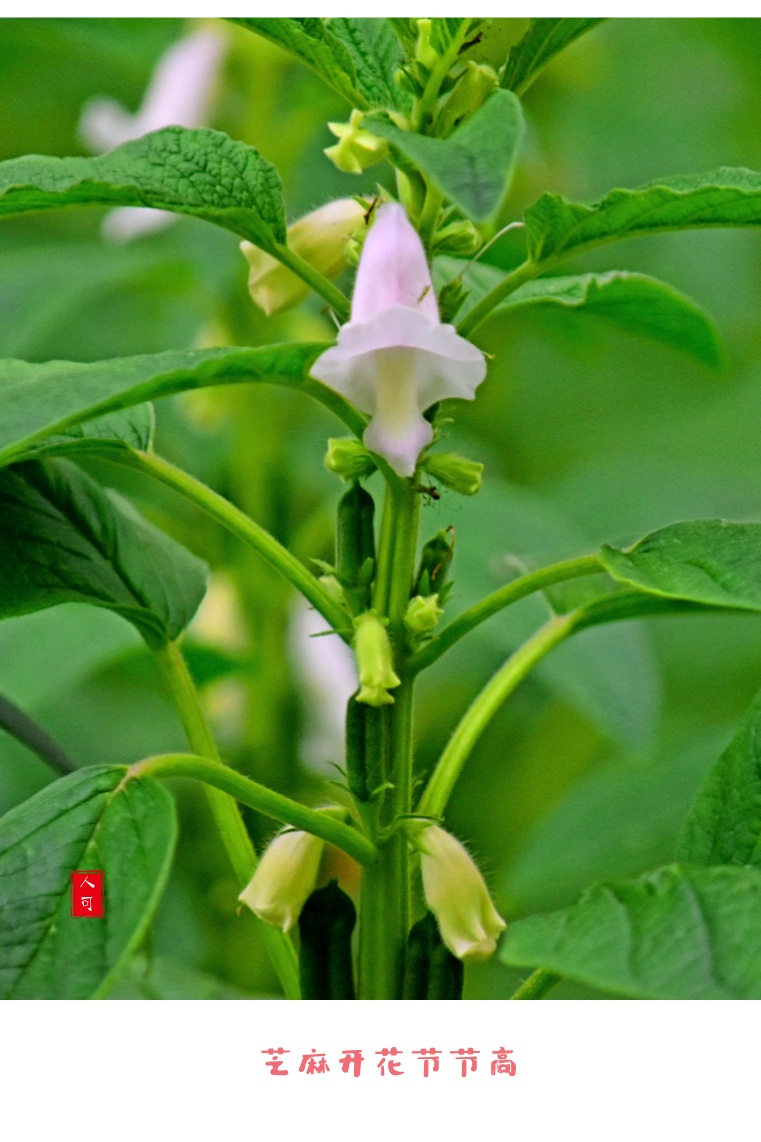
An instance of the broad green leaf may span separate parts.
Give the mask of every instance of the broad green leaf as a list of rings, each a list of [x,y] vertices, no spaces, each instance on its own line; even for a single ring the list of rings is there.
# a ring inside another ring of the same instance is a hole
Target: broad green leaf
[[[671,615],[691,615],[709,612],[712,608],[680,599],[670,598],[633,590],[620,590],[604,595],[582,606],[574,613],[573,630],[578,631],[605,624],[643,618]]]
[[[102,156],[65,158],[31,155],[0,162],[0,217],[33,213],[74,205],[119,205],[151,207],[188,215],[219,225],[269,250],[287,239],[280,177],[274,167],[254,148],[211,129],[189,129],[168,127],[122,145]]]
[[[552,804],[535,824],[504,875],[500,897],[511,914],[525,915],[572,904],[586,887],[599,881],[637,876],[657,865],[674,859],[675,848],[691,804],[726,737],[725,731],[710,731],[684,745],[662,747],[654,759],[609,762],[580,777],[559,804]]]
[[[600,558],[609,574],[617,581],[661,597],[716,607],[761,611],[761,524],[728,523],[722,520],[697,520],[675,524],[652,533],[628,549],[620,550],[605,545],[601,550]]]
[[[363,124],[375,134],[387,141],[435,183],[441,192],[471,218],[479,222],[490,218],[498,209],[504,195],[515,159],[522,140],[524,127],[520,104],[514,93],[498,90],[493,93],[480,109],[447,139],[439,139],[401,130],[389,121],[367,117]]]
[[[744,168],[720,168],[707,174],[677,176],[654,182],[635,190],[615,189],[597,203],[590,205],[575,203],[555,194],[545,194],[525,212],[529,257],[536,262],[552,263],[608,242],[667,231],[713,227],[748,227],[761,225],[761,174]]]
[[[576,905],[564,910],[517,921],[508,928],[499,953],[504,963],[515,966],[540,966],[603,990],[634,998],[655,999],[761,999],[761,874],[753,869],[725,868],[700,869],[669,866],[636,880],[598,885],[587,890]]]
[[[357,85],[369,106],[382,108],[387,107],[403,110],[410,106],[411,98],[394,81],[394,75],[403,62],[403,57],[399,43],[387,20],[380,18],[331,18],[328,29],[347,47],[354,66]]]
[[[520,94],[527,89],[542,69],[560,52],[581,36],[603,21],[598,18],[540,18],[531,20],[529,29],[522,39],[511,49],[501,80],[501,86]]]
[[[31,445],[24,453],[24,459],[55,455],[114,451],[124,449],[148,450],[152,446],[155,424],[155,417],[152,404],[146,403],[133,408],[109,414],[94,420],[74,425],[60,434],[46,437]]]
[[[362,109],[369,105],[361,90],[351,52],[344,42],[328,28],[323,18],[268,18],[234,18],[234,22],[271,41],[295,56],[314,71],[333,89],[353,106]]]
[[[677,857],[685,863],[700,865],[752,865],[761,868],[761,695],[758,695],[751,706],[740,729],[708,776],[698,795],[687,820]]]
[[[176,834],[173,800],[159,783],[140,780],[124,781],[126,768],[100,766],[80,771],[50,785],[0,819],[0,997],[6,999],[83,999],[97,996],[144,937],[168,875]],[[71,870],[100,870],[104,872],[105,912],[104,918],[77,918],[70,916],[69,881]]]
[[[414,52],[417,39],[417,33],[409,18],[396,18],[388,17],[387,21],[393,30],[400,42],[411,56]]]
[[[256,996],[248,994],[206,973],[195,970],[180,962],[160,956],[148,956],[138,953],[120,973],[113,987],[109,988],[107,996],[108,1000],[241,1000],[275,998],[268,996]]]
[[[545,305],[577,310],[582,314],[598,317],[617,327],[651,337],[674,348],[690,353],[709,366],[717,369],[721,362],[721,343],[718,333],[709,316],[701,307],[671,286],[648,275],[624,271],[541,278],[525,283],[492,311],[490,317],[526,306]],[[469,291],[463,310],[464,315],[484,296],[503,281],[506,275],[496,267],[475,263],[463,273],[466,263],[452,258],[440,258],[441,270],[450,279],[462,273],[463,286]]]
[[[71,362],[31,363],[0,359],[0,465],[16,460],[48,437],[69,434],[73,427],[111,412],[137,405],[158,397],[190,389],[234,383],[263,382],[297,388],[324,404],[360,435],[365,427],[364,419],[339,394],[308,377],[309,367],[326,346],[312,344],[271,346],[253,349],[228,348],[193,351],[176,351],[82,364]]]
[[[206,592],[206,568],[200,561],[138,515],[129,504],[104,489],[72,463],[64,460],[31,460],[5,469],[0,475],[0,512],[4,523],[0,532],[0,618],[30,613],[65,602],[84,602],[114,610],[134,624],[152,646],[159,646],[176,637],[188,624]]]

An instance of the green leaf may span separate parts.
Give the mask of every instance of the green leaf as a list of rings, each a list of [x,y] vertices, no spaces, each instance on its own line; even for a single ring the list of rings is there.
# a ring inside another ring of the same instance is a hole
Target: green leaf
[[[366,128],[387,141],[432,180],[442,193],[472,219],[482,221],[491,217],[500,206],[523,135],[524,127],[522,111],[517,97],[509,91],[495,91],[477,112],[472,116],[447,139],[439,139],[401,130],[389,121],[367,117],[363,124]]]
[[[324,19],[318,18],[237,18],[232,21],[269,40],[298,58],[315,72],[335,91],[344,98],[354,107],[364,109],[369,105],[361,91],[351,53],[346,44],[327,27]]]
[[[670,744],[662,748],[654,759],[607,762],[580,777],[559,804],[552,804],[535,824],[505,874],[499,899],[507,904],[508,912],[522,915],[573,904],[585,887],[602,880],[633,877],[651,869],[654,865],[672,860],[687,812],[727,735],[718,730],[700,734],[686,746]]]
[[[761,873],[751,869],[727,868],[698,869],[670,866],[636,880],[597,885],[586,891],[577,904],[567,909],[518,921],[509,927],[501,947],[502,962],[516,966],[540,966],[608,992],[644,999],[761,999]]]
[[[581,36],[603,21],[598,18],[542,18],[531,20],[529,29],[522,39],[511,49],[501,80],[501,86],[520,94],[527,89],[542,69],[560,52]]]
[[[696,799],[688,817],[677,855],[682,862],[699,865],[751,865],[761,868],[761,693],[752,704],[740,729],[708,776]]]
[[[138,953],[120,973],[113,987],[109,988],[107,998],[111,1000],[244,1000],[270,998],[275,997],[250,995],[206,973],[198,971],[174,960],[159,956],[148,956]]]
[[[525,212],[529,255],[534,262],[550,263],[609,242],[661,232],[692,228],[761,226],[761,174],[744,168],[720,168],[707,174],[677,176],[654,182],[635,190],[615,189],[597,203],[590,205],[575,203],[557,195],[545,194]]]
[[[675,524],[652,533],[624,551],[606,545],[601,549],[600,558],[608,573],[618,581],[658,596],[716,607],[761,611],[761,524],[740,524],[717,520],[698,520]]]
[[[0,819],[0,999],[81,999],[97,996],[143,939],[163,889],[170,867],[176,831],[173,800],[159,783],[142,780],[124,781],[126,768],[101,766],[83,770],[50,785]],[[70,916],[69,881],[71,870],[103,870],[106,912],[103,918],[77,918]]]
[[[0,162],[0,217],[32,213],[74,205],[122,205],[151,207],[188,215],[219,225],[271,252],[276,243],[286,243],[286,227],[281,182],[275,167],[262,157],[256,149],[211,129],[191,129],[168,127],[122,145],[102,156],[65,158],[31,155]]]
[[[149,402],[133,408],[117,412],[80,424],[76,424],[59,434],[45,437],[25,449],[24,458],[40,458],[44,456],[99,452],[105,453],[127,449],[147,450],[152,447],[155,424],[154,408]]]
[[[708,314],[693,301],[669,285],[645,274],[621,271],[543,278],[524,283],[492,311],[490,317],[522,307],[540,305],[562,307],[600,318],[619,328],[644,335],[691,354],[710,367],[717,368],[721,365],[721,342],[717,331]],[[463,312],[467,312],[507,277],[502,271],[490,265],[475,263],[465,270],[467,263],[455,258],[437,259],[443,273],[450,279],[462,274],[463,285],[469,291]]]
[[[361,436],[366,421],[339,394],[308,377],[309,368],[325,345],[277,345],[252,349],[229,348],[192,351],[176,351],[82,364],[71,362],[31,363],[0,359],[0,465],[14,461],[48,437],[69,434],[72,427],[102,415],[159,397],[189,389],[235,383],[262,382],[297,388],[323,403]]]
[[[380,18],[331,18],[329,29],[347,48],[353,62],[358,86],[369,107],[407,109],[411,102],[410,97],[393,82],[393,77],[403,61],[403,56],[399,43],[388,21]]]
[[[181,633],[192,618],[206,591],[206,567],[187,551],[142,518],[127,503],[106,490],[70,462],[63,460],[27,461],[0,472],[0,513],[4,522],[0,535],[0,618],[30,613],[65,602],[83,602],[113,610],[132,622],[152,646],[161,646]]]

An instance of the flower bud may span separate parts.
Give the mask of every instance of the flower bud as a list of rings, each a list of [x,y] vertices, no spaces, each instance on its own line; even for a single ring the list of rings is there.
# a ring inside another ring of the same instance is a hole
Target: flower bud
[[[354,109],[351,114],[349,124],[329,122],[328,127],[332,134],[339,139],[338,143],[324,150],[325,154],[339,170],[348,173],[359,173],[383,160],[386,156],[387,148],[385,141],[360,128],[363,116],[360,110]]]
[[[357,480],[366,478],[375,471],[376,465],[370,454],[356,438],[330,438],[328,442],[328,450],[324,461],[327,469],[346,480]]]
[[[432,44],[432,31],[433,23],[430,18],[421,18],[416,20],[418,35],[415,51],[415,58],[431,71],[438,61],[438,54]]]
[[[434,254],[449,254],[457,256],[470,256],[476,253],[482,244],[483,240],[481,235],[473,223],[468,220],[459,220],[437,231],[433,244]]]
[[[438,624],[443,614],[443,610],[440,606],[438,593],[425,597],[418,595],[410,600],[405,616],[405,623],[410,632],[414,635],[423,635],[432,632]]]
[[[330,202],[298,220],[288,228],[288,247],[326,277],[334,278],[346,268],[346,247],[353,233],[363,222],[365,210],[354,199],[348,198]],[[310,288],[305,282],[275,258],[249,242],[245,241],[239,245],[250,266],[248,285],[253,302],[268,316],[298,304],[308,296]]]
[[[470,496],[480,491],[483,483],[483,471],[484,467],[482,463],[470,460],[455,453],[449,454],[433,454],[426,457],[424,464],[425,470],[435,479],[439,480],[444,486],[461,494]]]
[[[425,596],[441,592],[445,584],[454,554],[454,530],[450,528],[440,531],[423,546],[419,568],[415,583],[414,594]]]
[[[262,920],[287,932],[297,921],[303,905],[314,888],[324,845],[322,839],[304,831],[288,830],[277,835],[266,848],[252,879],[238,898]]]
[[[359,676],[360,690],[356,700],[376,707],[393,703],[393,698],[387,691],[400,685],[401,681],[393,669],[392,649],[385,626],[374,612],[368,611],[355,619],[355,652]]]
[[[443,942],[456,957],[464,962],[480,962],[490,957],[496,949],[497,940],[506,925],[495,909],[484,881],[475,863],[462,844],[453,836],[438,826],[431,826],[419,834],[418,842],[421,852],[421,868],[425,898],[429,908],[436,916]]]
[[[467,64],[460,76],[454,89],[444,104],[437,120],[437,133],[442,137],[446,137],[466,118],[480,108],[497,85],[498,79],[494,70],[486,64],[478,64],[471,60]]]

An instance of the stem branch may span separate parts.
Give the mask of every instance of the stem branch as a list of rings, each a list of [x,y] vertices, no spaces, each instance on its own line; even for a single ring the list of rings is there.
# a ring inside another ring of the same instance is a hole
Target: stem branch
[[[575,615],[571,614],[553,618],[533,635],[497,672],[477,696],[457,726],[438,762],[417,808],[418,813],[425,816],[441,817],[453,788],[470,753],[489,722],[506,699],[537,663],[572,632]]]
[[[562,976],[547,969],[539,968],[532,973],[518,988],[510,998],[512,1000],[540,1000],[554,986],[561,980]]]
[[[202,756],[211,758],[218,768],[222,768],[221,759],[201,706],[197,692],[182,654],[176,644],[170,642],[163,648],[154,651],[157,664],[173,699],[192,749]],[[207,796],[213,816],[240,888],[248,883],[257,864],[256,854],[234,799],[219,788],[207,788]],[[292,942],[286,934],[262,922],[260,930],[271,961],[288,1000],[300,998],[298,963]]]
[[[134,777],[190,777],[205,783],[263,814],[301,830],[307,831],[340,848],[360,863],[371,863],[377,855],[375,846],[357,830],[339,820],[330,813],[311,809],[252,780],[224,765],[196,755],[182,754],[166,754],[149,758],[131,767],[130,774]]]
[[[581,576],[597,573],[604,569],[597,555],[589,555],[557,563],[522,576],[481,600],[459,616],[410,659],[409,668],[415,674],[433,664],[454,644],[486,620],[503,609],[525,597],[549,586]]]
[[[265,529],[220,495],[195,478],[154,453],[126,449],[118,458],[128,465],[148,473],[190,500],[234,535],[253,548],[276,570],[295,586],[345,641],[351,641],[351,625],[347,613],[325,590],[313,574],[286,548]]]

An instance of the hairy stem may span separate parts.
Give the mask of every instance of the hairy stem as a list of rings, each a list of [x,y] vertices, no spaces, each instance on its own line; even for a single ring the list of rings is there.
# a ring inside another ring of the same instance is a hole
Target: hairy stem
[[[535,277],[546,268],[529,260],[511,272],[496,286],[483,297],[462,319],[457,326],[458,333],[464,337],[469,337],[474,331],[491,313],[500,303],[527,281]]]
[[[561,976],[547,969],[541,968],[534,971],[531,976],[527,978],[509,998],[513,1000],[537,1000],[543,998],[546,993],[561,980]]]
[[[341,637],[348,641],[351,637],[351,625],[347,613],[324,589],[315,576],[286,548],[267,531],[239,509],[203,483],[154,453],[126,449],[123,462],[148,473],[190,500],[234,535],[253,548],[276,570],[297,588]]]
[[[350,301],[343,292],[292,250],[285,245],[277,244],[273,252],[277,259],[306,283],[318,294],[326,300],[335,313],[340,322],[344,322],[348,320],[350,313]]]
[[[409,667],[412,672],[416,673],[430,666],[460,639],[495,614],[523,598],[552,585],[575,578],[604,571],[603,565],[595,554],[561,562],[521,576],[480,601],[459,616],[410,659]]]
[[[416,548],[419,501],[408,480],[388,485],[381,529],[374,607],[389,623],[389,633],[395,652],[395,667],[402,681],[394,691],[394,704],[383,709],[385,732],[377,737],[378,758],[368,759],[368,768],[380,773],[389,786],[375,804],[375,835],[388,828],[398,816],[411,811],[413,716],[413,678],[405,669],[406,642],[404,617],[412,586]],[[359,994],[362,999],[400,999],[409,921],[409,880],[407,839],[397,831],[379,845],[379,861],[363,871],[360,907],[360,935]]]
[[[154,651],[156,661],[178,712],[191,748],[222,769],[222,760],[201,706],[199,697],[181,651],[171,641],[166,647]],[[239,886],[243,888],[249,881],[257,864],[256,854],[234,798],[219,788],[207,788],[207,797],[216,824]],[[290,938],[284,933],[266,924],[260,924],[260,932],[287,999],[300,999],[297,957]]]
[[[149,758],[131,767],[130,774],[134,777],[190,777],[205,783],[253,809],[278,821],[311,833],[342,849],[360,863],[370,863],[377,857],[375,847],[362,833],[340,820],[331,812],[311,809],[252,780],[219,762],[192,754],[166,754]]]
[[[458,724],[436,766],[416,811],[424,816],[441,817],[456,782],[473,748],[489,722],[506,699],[539,661],[573,631],[574,614],[555,617],[532,636],[497,672],[478,695]]]

